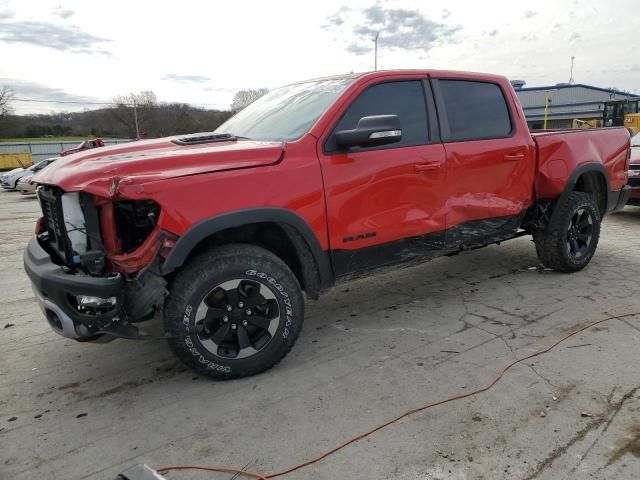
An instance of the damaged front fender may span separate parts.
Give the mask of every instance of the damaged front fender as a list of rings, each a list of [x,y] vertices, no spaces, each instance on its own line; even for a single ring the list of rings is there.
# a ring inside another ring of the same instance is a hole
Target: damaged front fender
[[[176,236],[159,228],[155,228],[140,247],[129,253],[123,254],[111,253],[107,252],[107,260],[114,266],[114,270],[129,274],[137,272],[151,264],[152,262],[161,251],[164,256],[173,248],[176,242]]]

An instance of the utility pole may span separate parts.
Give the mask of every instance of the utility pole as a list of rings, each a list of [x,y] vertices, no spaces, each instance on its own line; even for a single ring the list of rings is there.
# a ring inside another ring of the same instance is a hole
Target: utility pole
[[[569,84],[574,84],[575,82],[573,78],[573,73],[575,56],[571,56],[571,66],[570,75]]]
[[[546,130],[547,128],[547,121],[549,113],[549,104],[552,103],[548,92],[546,92],[545,95],[545,103],[544,116],[544,120],[543,129]]]
[[[374,71],[377,71],[378,49],[378,42],[379,32],[375,32],[377,33],[373,39],[374,45]]]
[[[140,138],[138,121],[137,112],[137,108],[135,99],[134,98],[133,103],[134,119],[135,123],[136,135],[136,139],[139,140]]]

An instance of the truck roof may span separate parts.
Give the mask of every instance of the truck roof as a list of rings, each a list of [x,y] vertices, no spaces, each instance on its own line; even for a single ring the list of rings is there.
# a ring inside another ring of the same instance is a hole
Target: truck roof
[[[396,76],[421,74],[425,76],[434,74],[440,77],[460,78],[476,80],[508,81],[506,77],[501,75],[491,74],[479,72],[473,72],[449,70],[427,69],[393,69],[389,70],[382,70],[361,72],[333,75],[297,81],[287,85],[292,85],[314,81],[364,78],[374,78],[378,77],[383,78]]]

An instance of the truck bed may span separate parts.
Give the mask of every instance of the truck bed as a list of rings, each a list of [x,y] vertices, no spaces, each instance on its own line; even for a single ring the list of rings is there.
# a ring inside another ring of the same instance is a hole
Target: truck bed
[[[588,163],[595,163],[602,164],[609,180],[609,189],[613,191],[622,189],[627,181],[627,167],[630,133],[623,127],[592,129],[572,129],[533,131],[531,135],[536,145],[539,174],[536,183],[536,188],[539,198],[558,198],[567,182],[567,177],[581,165]]]

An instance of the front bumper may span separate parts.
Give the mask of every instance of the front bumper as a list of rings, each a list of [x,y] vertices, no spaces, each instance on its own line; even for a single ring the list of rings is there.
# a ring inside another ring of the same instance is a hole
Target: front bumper
[[[120,274],[96,277],[68,272],[62,267],[54,263],[49,255],[40,245],[37,238],[33,237],[29,242],[24,254],[24,264],[25,270],[31,281],[34,292],[44,314],[53,330],[60,335],[70,338],[78,339],[90,337],[103,330],[108,326],[120,319],[124,297],[124,282]],[[116,297],[115,306],[109,310],[90,314],[81,312],[74,302],[75,297],[81,295],[104,298]]]
[[[640,206],[640,176],[631,176],[632,172],[638,173],[638,169],[634,168],[638,165],[632,165],[633,170],[630,170],[630,175],[628,185],[631,189],[630,197],[628,203],[630,205]]]
[[[10,184],[9,183],[7,180],[4,180],[0,181],[0,186],[5,189],[10,190],[14,189],[14,185]]]

